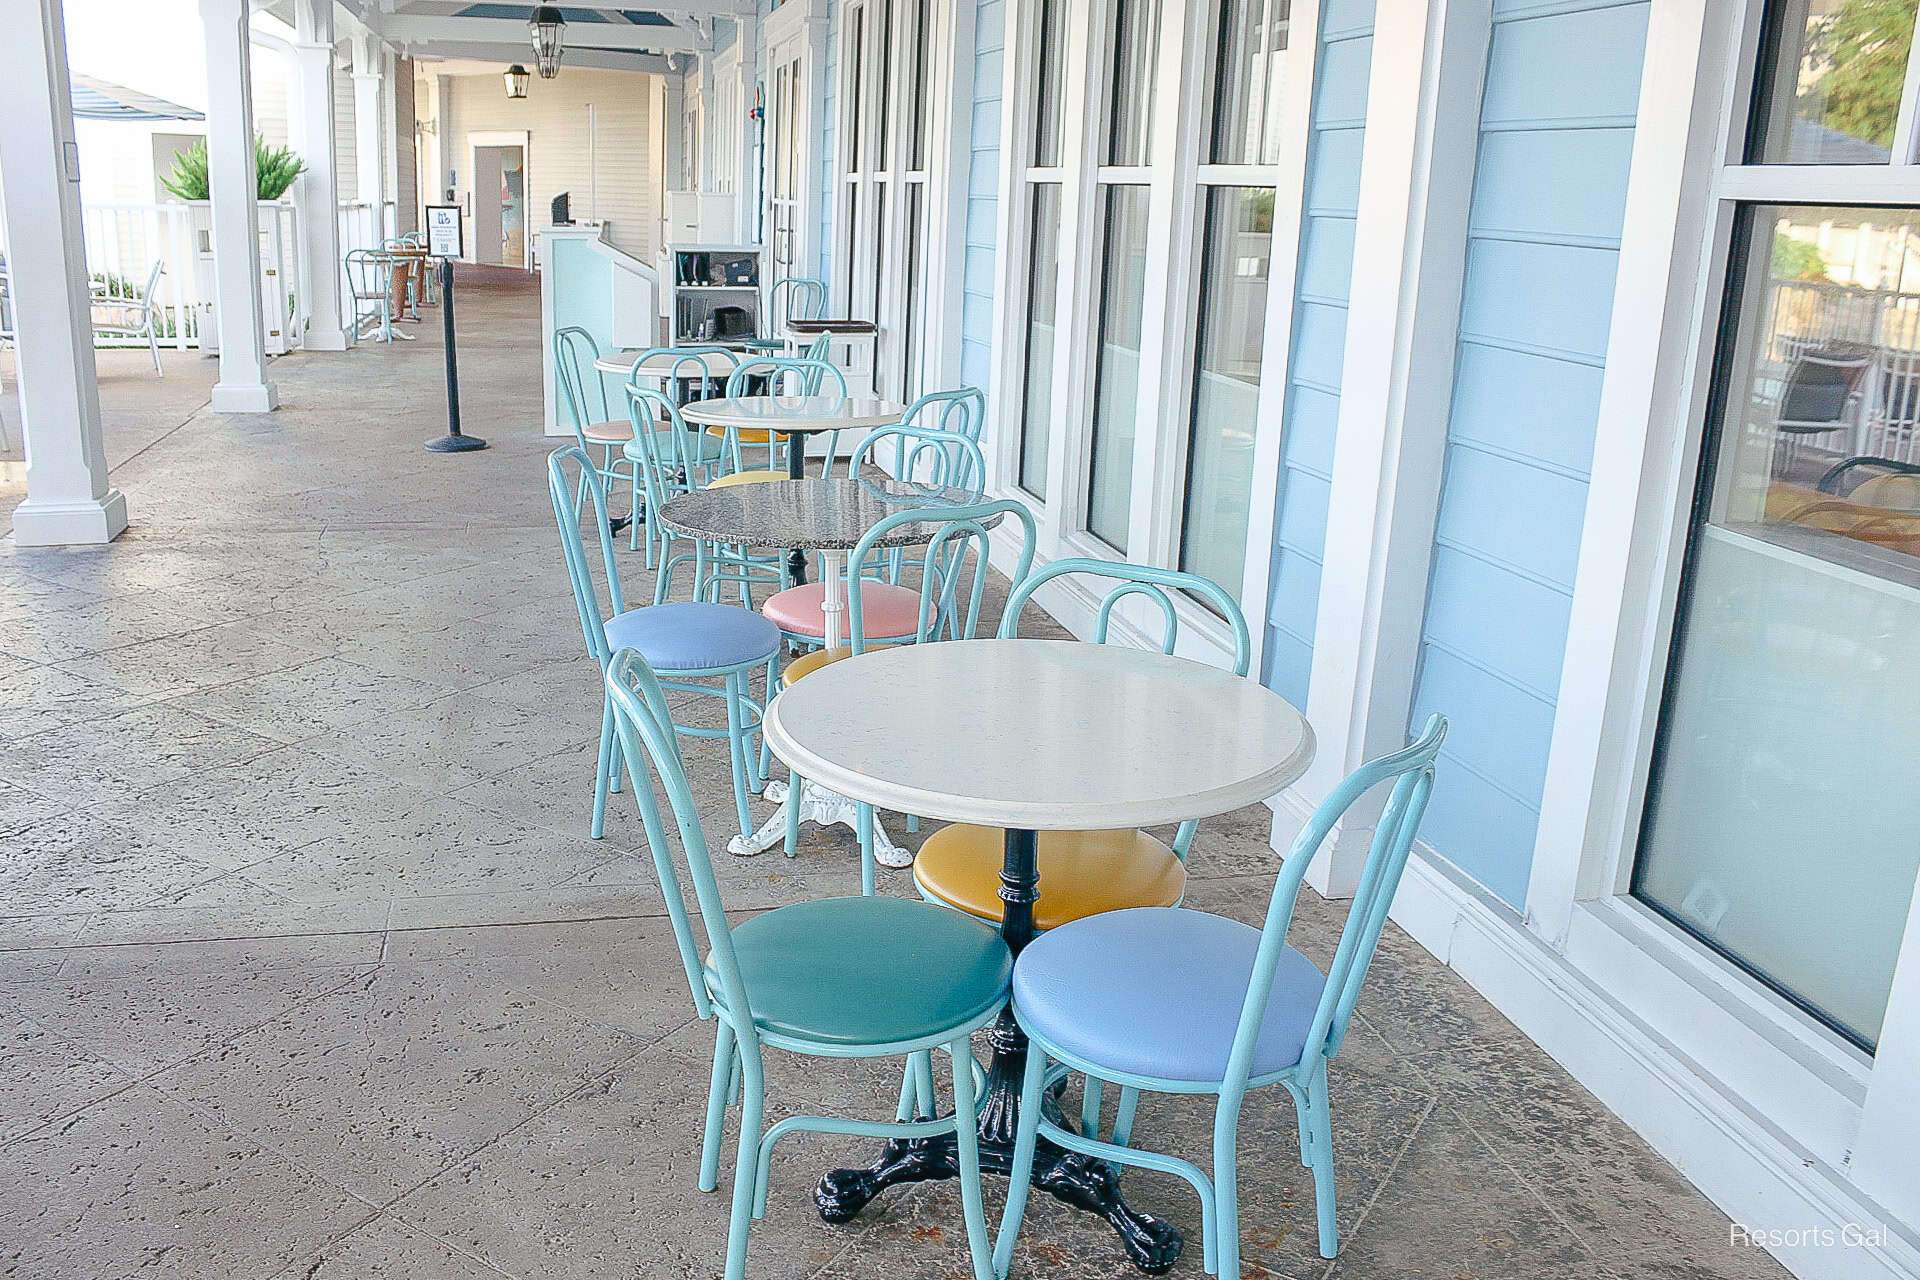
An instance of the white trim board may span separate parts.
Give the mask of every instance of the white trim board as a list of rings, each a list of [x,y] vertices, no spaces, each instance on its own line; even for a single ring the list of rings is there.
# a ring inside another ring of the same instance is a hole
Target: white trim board
[[[1489,902],[1423,847],[1409,862],[1390,917],[1418,943],[1457,973],[1736,1222],[1792,1229],[1830,1229],[1837,1240],[1846,1226],[1889,1227],[1885,1245],[1781,1248],[1771,1252],[1801,1280],[1913,1280],[1920,1275],[1920,1242],[1902,1236],[1892,1215],[1858,1193],[1841,1172],[1783,1136],[1519,923],[1511,913]],[[1284,795],[1274,802],[1279,823],[1299,804]]]

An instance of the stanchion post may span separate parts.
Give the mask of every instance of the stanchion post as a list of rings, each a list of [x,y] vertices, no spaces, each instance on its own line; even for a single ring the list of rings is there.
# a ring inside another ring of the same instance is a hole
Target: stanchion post
[[[484,439],[463,434],[461,430],[456,347],[454,275],[452,259],[443,257],[439,265],[444,337],[444,350],[447,390],[449,433],[426,443],[426,449],[433,452],[450,453],[480,450],[488,447]]]

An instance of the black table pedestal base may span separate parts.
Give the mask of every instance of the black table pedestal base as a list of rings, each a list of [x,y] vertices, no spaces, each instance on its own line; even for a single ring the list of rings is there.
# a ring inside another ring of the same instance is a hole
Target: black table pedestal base
[[[1122,1198],[1117,1171],[1105,1161],[1065,1150],[1041,1137],[1037,1145],[1031,1177],[1032,1186],[1077,1209],[1100,1215],[1111,1225],[1130,1260],[1141,1272],[1158,1275],[1170,1269],[1179,1257],[1184,1243],[1180,1232],[1169,1223],[1131,1209]],[[829,1223],[847,1223],[886,1188],[896,1185],[954,1178],[959,1173],[955,1139],[949,1135],[926,1138],[889,1140],[873,1163],[865,1168],[832,1170],[823,1177],[814,1194],[820,1216]],[[994,1052],[978,1126],[982,1173],[1006,1178],[1011,1171],[1027,1042],[1009,1013],[1003,1013],[989,1036]],[[1043,1111],[1048,1119],[1065,1127],[1055,1088],[1043,1093]]]

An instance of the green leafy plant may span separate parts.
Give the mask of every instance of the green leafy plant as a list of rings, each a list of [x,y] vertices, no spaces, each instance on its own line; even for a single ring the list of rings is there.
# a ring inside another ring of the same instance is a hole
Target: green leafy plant
[[[1817,122],[1881,147],[1890,147],[1902,93],[1914,21],[1911,5],[1900,0],[1847,0],[1835,12],[1817,21],[1807,53],[1806,69],[1820,67],[1813,102],[1825,106],[1807,114]]]
[[[304,162],[287,147],[270,148],[263,136],[255,135],[257,198],[261,200],[280,200],[305,168]],[[202,138],[176,155],[171,172],[159,179],[166,189],[182,199],[192,201],[205,200],[210,197],[207,142]]]

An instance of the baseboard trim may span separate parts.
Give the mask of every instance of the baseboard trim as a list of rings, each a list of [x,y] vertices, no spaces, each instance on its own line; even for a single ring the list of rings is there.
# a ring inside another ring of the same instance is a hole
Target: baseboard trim
[[[1785,1243],[1768,1251],[1801,1280],[1920,1280],[1920,1244],[1833,1168],[1766,1124],[1631,1013],[1533,935],[1513,911],[1491,901],[1437,856],[1415,856],[1409,863],[1391,916],[1414,940],[1455,971],[1634,1130],[1737,1223],[1799,1231],[1808,1241],[1850,1239],[1847,1229],[1883,1229],[1884,1243]]]

